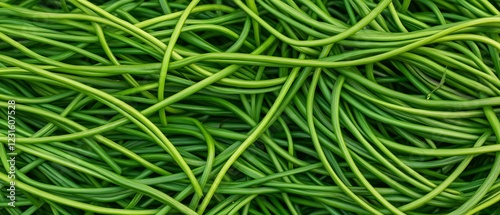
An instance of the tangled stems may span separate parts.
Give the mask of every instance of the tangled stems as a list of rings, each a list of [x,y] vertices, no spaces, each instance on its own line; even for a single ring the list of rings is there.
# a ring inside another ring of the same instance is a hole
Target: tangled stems
[[[280,214],[494,214],[498,209],[500,183],[498,179],[500,146],[498,142],[500,93],[498,53],[498,5],[485,1],[459,1],[455,3],[431,0],[421,1],[302,1],[255,0],[237,1],[113,1],[59,0],[39,1],[26,0],[0,2],[0,129],[2,170],[0,176],[3,185],[9,185],[9,116],[9,100],[16,100],[16,208],[9,208],[7,193],[1,193],[0,206],[11,213],[42,214]]]

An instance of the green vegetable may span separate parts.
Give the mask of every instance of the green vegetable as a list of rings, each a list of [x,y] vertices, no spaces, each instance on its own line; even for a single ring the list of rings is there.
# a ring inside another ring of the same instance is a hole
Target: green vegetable
[[[4,0],[0,4],[0,159],[3,168],[0,172],[0,214],[134,214],[266,214],[318,215],[327,214],[493,214],[500,211],[500,115],[499,5],[496,1],[323,0],[223,0],[209,1],[123,0],[101,1],[73,0],[22,1]]]

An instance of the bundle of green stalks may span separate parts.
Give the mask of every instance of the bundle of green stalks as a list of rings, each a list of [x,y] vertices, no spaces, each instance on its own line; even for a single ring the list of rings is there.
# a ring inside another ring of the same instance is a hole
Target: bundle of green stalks
[[[489,0],[191,0],[1,0],[0,6],[0,215],[91,215],[106,214],[129,215],[165,214],[248,215],[319,215],[382,214],[439,215],[500,214],[500,2]]]

